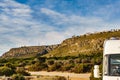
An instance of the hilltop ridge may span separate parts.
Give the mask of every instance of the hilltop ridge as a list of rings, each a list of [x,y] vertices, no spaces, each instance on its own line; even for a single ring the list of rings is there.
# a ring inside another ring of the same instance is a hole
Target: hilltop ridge
[[[26,58],[38,56],[49,53],[51,51],[57,47],[58,46],[60,45],[56,44],[56,45],[52,45],[38,46],[25,46],[17,48],[13,48],[11,49],[7,52],[2,55],[2,58],[15,58],[13,57],[18,58],[18,57],[21,58],[21,57]]]
[[[72,37],[65,40],[60,44],[55,45],[51,45],[47,46],[48,45],[42,46],[26,46],[18,48],[13,48],[11,49],[7,52],[2,55],[3,58],[9,57],[7,58],[16,57],[33,57],[42,55],[46,57],[56,57],[71,56],[77,56],[81,54],[86,54],[90,55],[88,54],[98,53],[102,53],[104,40],[108,39],[112,37],[119,37],[120,39],[120,29],[115,29],[117,30],[106,31],[94,33],[88,33],[83,35],[77,36],[72,36]]]
[[[53,56],[51,57],[55,57],[59,56],[57,57],[64,56],[77,56],[81,54],[87,54],[89,55],[95,53],[102,53],[103,49],[103,44],[106,39],[110,39],[112,37],[116,37],[120,38],[120,30],[118,29],[116,30],[106,31],[93,33],[89,33],[79,36],[74,36],[70,38],[65,40],[60,44],[58,48],[55,49],[48,54],[44,55],[48,57],[49,57]]]

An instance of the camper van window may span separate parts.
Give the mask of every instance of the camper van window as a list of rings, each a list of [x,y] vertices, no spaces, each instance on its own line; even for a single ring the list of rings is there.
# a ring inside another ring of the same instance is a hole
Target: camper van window
[[[110,55],[110,69],[109,67],[110,71],[110,76],[120,76],[120,54],[114,54]]]
[[[104,69],[104,75],[108,75],[108,56],[107,54],[104,58],[104,66],[105,64]]]

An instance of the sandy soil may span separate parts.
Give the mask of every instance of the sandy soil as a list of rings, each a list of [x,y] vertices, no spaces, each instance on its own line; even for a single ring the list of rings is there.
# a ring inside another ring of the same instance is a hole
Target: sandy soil
[[[33,75],[37,75],[50,76],[63,76],[67,78],[69,78],[69,80],[89,80],[90,74],[90,73],[77,74],[75,73],[61,72],[51,72],[41,71],[39,72],[30,72],[32,76]]]

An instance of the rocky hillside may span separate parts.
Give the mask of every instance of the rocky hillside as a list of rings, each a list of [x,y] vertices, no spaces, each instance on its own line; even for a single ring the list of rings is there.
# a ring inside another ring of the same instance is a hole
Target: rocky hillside
[[[7,52],[2,55],[3,58],[7,58],[16,57],[21,57],[19,58],[24,57],[25,58],[38,56],[41,55],[49,53],[51,51],[57,47],[59,45],[52,45],[48,46],[26,46],[18,48],[13,48],[11,49]]]
[[[29,57],[38,56],[44,54],[46,54],[43,56],[50,57],[56,57],[71,56],[77,56],[81,54],[89,54],[87,55],[94,53],[102,53],[104,40],[108,39],[112,37],[116,37],[120,38],[120,29],[116,30],[114,30],[101,32],[93,33],[89,33],[82,35],[78,36],[74,36],[71,38],[64,40],[61,44],[57,45],[47,46],[38,46],[26,47],[14,48],[2,55],[4,56],[1,56],[5,58],[8,57]]]
[[[112,37],[116,37],[120,38],[120,30],[118,29],[119,30],[114,30],[101,32],[93,33],[88,33],[84,35],[78,36],[74,36],[71,38],[65,40],[60,44],[58,48],[55,49],[48,54],[47,54],[44,56],[50,57],[59,56],[57,57],[62,56],[77,56],[81,54],[89,54],[87,55],[94,53],[102,53],[103,49],[103,46],[104,40],[109,39]]]

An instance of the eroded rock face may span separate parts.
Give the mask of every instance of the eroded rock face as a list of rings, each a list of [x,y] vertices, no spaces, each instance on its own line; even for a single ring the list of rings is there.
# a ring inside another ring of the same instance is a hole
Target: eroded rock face
[[[32,57],[41,55],[46,54],[56,48],[58,45],[50,45],[48,46],[26,46],[17,48],[13,48],[11,49],[7,52],[2,55],[3,58],[7,58],[16,57]]]

